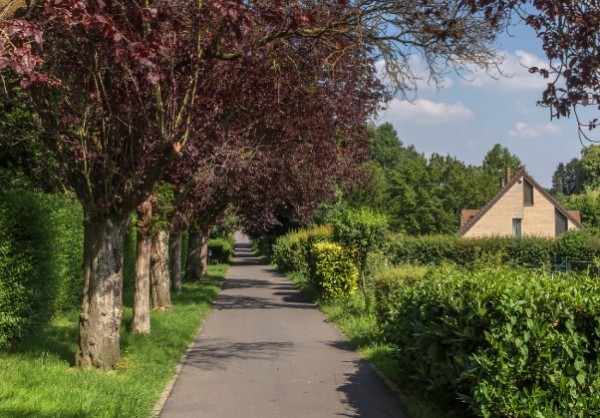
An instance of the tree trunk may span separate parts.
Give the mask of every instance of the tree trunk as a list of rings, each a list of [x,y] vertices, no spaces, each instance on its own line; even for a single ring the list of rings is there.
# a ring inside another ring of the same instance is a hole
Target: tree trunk
[[[152,218],[152,205],[150,199],[138,206],[137,217],[138,217],[137,230],[137,247],[135,269],[135,282],[133,311],[132,332],[145,334],[150,333],[150,264],[151,242],[148,229]]]
[[[182,230],[176,230],[172,232],[170,242],[170,263],[171,267],[172,289],[175,293],[180,293],[182,289],[181,272],[182,243]]]
[[[201,251],[202,247],[200,231],[193,227],[190,227],[189,232],[188,249],[186,271],[186,279],[189,281],[199,281],[202,275],[201,266]]]
[[[171,310],[169,263],[169,233],[165,228],[157,233],[152,237],[151,256],[151,269],[150,273],[151,291],[151,308],[154,310]]]
[[[122,314],[123,257],[124,251],[124,238],[129,218],[119,219],[85,220],[84,225],[84,277],[83,296],[79,324],[79,338],[75,361],[77,366],[84,367],[95,367],[107,369],[113,369],[120,359],[120,337],[119,332]]]
[[[208,275],[208,250],[209,230],[201,230],[201,256],[200,254],[201,262],[201,275]]]

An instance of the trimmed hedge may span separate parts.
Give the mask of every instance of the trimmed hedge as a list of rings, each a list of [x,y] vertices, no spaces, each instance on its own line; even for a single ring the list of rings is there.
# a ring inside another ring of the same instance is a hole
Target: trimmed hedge
[[[79,204],[63,195],[45,194],[40,191],[22,186],[7,184],[0,190],[0,348],[23,336],[34,328],[46,322],[56,311],[72,309],[78,306],[80,302],[82,285],[83,217]]]
[[[319,226],[314,228],[302,229],[278,237],[272,248],[272,261],[281,272],[290,272],[295,271],[309,273],[309,261],[313,244],[320,242],[329,241],[331,238],[331,228],[328,226]]]
[[[233,240],[222,238],[214,238],[208,240],[208,248],[210,256],[211,261],[215,260],[219,263],[223,264],[227,264],[231,262],[233,258],[234,254],[234,244]]]
[[[348,255],[340,245],[328,242],[317,242],[312,247],[312,255],[310,261],[310,278],[321,292],[327,298],[339,298],[351,296],[356,292],[359,272],[358,270]]]
[[[554,277],[535,271],[502,267],[466,271],[448,267],[432,269],[420,279],[390,272],[378,279],[380,294],[388,292],[389,297],[378,299],[378,318],[388,341],[396,347],[402,367],[439,396],[446,396],[448,400],[461,400],[474,414],[489,417],[579,417],[600,416],[600,282],[585,276],[569,275]]]
[[[389,240],[388,254],[393,264],[402,264],[406,263],[426,265],[430,264],[439,265],[447,262],[466,266],[489,261],[496,263],[516,265],[531,267],[548,267],[561,263],[565,258],[571,260],[585,260],[590,261],[600,257],[600,233],[592,228],[575,231],[569,231],[557,239],[526,237],[519,239],[504,237],[465,239],[447,235],[412,237],[408,236],[392,236]]]

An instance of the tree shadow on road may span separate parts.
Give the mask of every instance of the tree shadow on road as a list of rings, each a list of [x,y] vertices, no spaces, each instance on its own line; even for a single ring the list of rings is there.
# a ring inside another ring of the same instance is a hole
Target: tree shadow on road
[[[265,361],[274,360],[282,356],[295,345],[291,342],[234,342],[218,339],[213,339],[209,340],[201,340],[199,344],[193,347],[188,354],[184,364],[205,370],[225,369],[232,361],[261,360]]]
[[[402,408],[397,397],[382,381],[375,373],[372,366],[366,361],[362,360],[355,360],[356,372],[345,375],[345,384],[339,387],[338,391],[342,393],[345,398],[345,402],[353,412],[340,414],[338,416],[361,418],[411,418]]]
[[[312,309],[316,309],[313,305],[296,299],[292,300],[287,300],[279,301],[276,299],[264,297],[241,295],[233,295],[221,294],[218,298],[213,307],[217,310],[230,309]]]

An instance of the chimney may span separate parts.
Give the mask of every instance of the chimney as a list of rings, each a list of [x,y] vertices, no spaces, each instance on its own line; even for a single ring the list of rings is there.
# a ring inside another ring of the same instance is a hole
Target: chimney
[[[507,166],[506,169],[506,182],[508,183],[510,181],[511,177],[511,171],[510,167]]]

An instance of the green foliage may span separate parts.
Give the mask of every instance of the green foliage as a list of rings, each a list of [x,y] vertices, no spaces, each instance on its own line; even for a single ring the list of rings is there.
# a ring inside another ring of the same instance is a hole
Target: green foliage
[[[234,252],[234,242],[232,238],[213,238],[208,240],[208,249],[210,256],[211,263],[214,259],[220,264],[229,264],[233,260]]]
[[[390,124],[385,124],[373,129],[373,135],[369,144],[369,159],[364,168],[366,178],[362,188],[351,192],[342,206],[355,208],[368,207],[377,212],[387,215],[391,230],[412,234],[454,233],[458,230],[461,210],[467,208],[478,208],[485,204],[497,192],[500,183],[495,176],[480,167],[467,166],[456,158],[434,154],[428,159],[411,146],[405,147],[399,139],[396,132]]]
[[[413,266],[406,264],[394,268],[382,271],[375,276],[374,285],[374,291],[376,303],[375,308],[377,323],[381,328],[385,328],[388,322],[395,314],[399,310],[400,296],[400,292],[404,291],[403,287],[416,281],[421,279],[429,269],[421,266]]]
[[[495,179],[499,181],[501,178],[505,178],[505,172],[506,168],[511,168],[512,175],[522,168],[522,163],[516,155],[510,153],[509,149],[507,147],[503,147],[499,144],[495,144],[491,150],[485,155],[482,165],[483,170]]]
[[[272,261],[281,272],[290,272],[294,271],[303,272],[308,272],[309,268],[309,262],[311,255],[312,246],[314,243],[331,240],[331,228],[327,226],[320,226],[311,228],[298,230],[278,237],[272,248]]]
[[[80,302],[82,282],[83,218],[80,206],[65,196],[45,194],[40,191],[17,184],[5,184],[0,192],[0,347],[4,347],[12,341],[23,336],[34,328],[46,322],[56,311],[72,309]]]
[[[395,345],[401,365],[439,396],[447,395],[448,400],[460,399],[476,414],[491,417],[505,416],[576,417],[598,416],[600,412],[600,342],[600,282],[584,277],[566,276],[552,279],[548,275],[533,271],[508,268],[492,268],[467,271],[445,267],[432,269],[417,281],[406,275],[390,273],[378,280],[382,287],[379,293],[392,292],[393,298],[384,299],[385,307],[378,308],[379,322],[384,326],[387,340]]]
[[[591,187],[600,187],[600,145],[595,144],[591,144],[581,150],[582,157],[580,161],[585,177],[585,184]]]
[[[152,201],[152,217],[150,229],[150,234],[155,234],[164,229],[168,228],[176,210],[175,197],[175,187],[168,183],[160,183],[154,187],[154,194],[155,198]]]
[[[367,255],[372,252],[382,249],[386,241],[386,234],[388,226],[387,218],[383,215],[378,214],[367,208],[353,209],[344,211],[334,220],[333,227],[333,239],[340,244],[353,255],[356,264],[362,273],[366,269]]]
[[[183,354],[197,335],[199,326],[210,311],[210,307],[220,290],[218,286],[211,284],[185,283],[183,292],[172,296],[173,309],[169,312],[151,312],[152,333],[148,335],[133,334],[126,329],[132,321],[132,307],[125,305],[121,330],[122,358],[114,372],[104,373],[89,369],[74,369],[71,365],[77,346],[78,312],[72,311],[58,315],[48,324],[9,350],[1,352],[0,371],[0,417],[111,417],[146,418],[152,415],[152,411]],[[226,266],[209,266],[209,274],[213,282],[224,280]]]
[[[341,298],[351,296],[357,290],[358,270],[347,254],[341,246],[330,242],[318,242],[312,245],[312,252],[310,261],[310,277],[322,293],[325,298]]]
[[[241,228],[242,221],[241,217],[235,214],[233,208],[230,207],[226,209],[225,214],[222,220],[216,225],[211,228],[210,234],[210,238],[226,238],[234,235],[235,232]]]
[[[572,210],[579,210],[581,214],[582,224],[587,227],[600,228],[600,188],[593,189],[591,188],[587,188],[583,193],[569,196],[561,202],[565,208]]]
[[[397,264],[409,263],[414,264],[436,264],[451,263],[464,266],[473,266],[488,262],[531,267],[549,267],[554,264],[559,264],[563,259],[589,261],[600,256],[600,234],[596,229],[570,230],[557,239],[527,237],[516,239],[509,237],[497,237],[470,239],[459,238],[455,236],[441,235],[415,237],[399,235],[390,236],[388,253],[392,263]]]
[[[556,257],[558,263],[564,260],[573,260],[592,261],[600,256],[600,229],[586,228],[579,230],[572,230],[565,233],[556,241]]]

